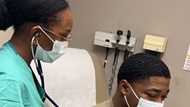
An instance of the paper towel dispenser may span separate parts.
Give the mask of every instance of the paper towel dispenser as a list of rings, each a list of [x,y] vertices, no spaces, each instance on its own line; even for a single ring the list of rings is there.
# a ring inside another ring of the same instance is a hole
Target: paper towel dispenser
[[[149,50],[157,52],[159,52],[163,53],[165,50],[166,45],[167,41],[167,38],[158,36],[150,35],[146,35],[144,41],[143,49]]]

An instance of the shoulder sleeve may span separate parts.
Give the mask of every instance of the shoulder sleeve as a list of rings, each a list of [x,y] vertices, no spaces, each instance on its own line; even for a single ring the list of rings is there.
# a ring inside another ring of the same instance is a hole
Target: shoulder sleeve
[[[0,107],[24,107],[22,100],[22,96],[21,89],[20,85],[15,81],[11,80],[0,80]]]

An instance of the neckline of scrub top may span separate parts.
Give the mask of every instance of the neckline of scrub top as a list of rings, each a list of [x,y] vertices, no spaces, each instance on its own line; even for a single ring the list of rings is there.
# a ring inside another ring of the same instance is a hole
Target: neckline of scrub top
[[[10,41],[8,43],[9,45],[15,53],[17,56],[18,52],[17,51]]]
[[[22,64],[19,64],[25,68],[29,68],[27,69],[30,70],[31,72],[31,70],[26,62],[20,55],[16,49],[10,41],[7,42],[8,45],[12,50],[15,54],[16,56],[16,60],[20,63]]]
[[[10,41],[7,42],[8,45],[12,50],[15,54],[16,58],[16,59],[20,64],[22,67],[26,68],[31,71],[27,63],[26,62],[20,55],[17,51],[16,49]],[[30,78],[30,75],[33,73],[31,72],[29,73],[31,74],[27,73],[27,75],[31,81],[32,80],[34,79]]]

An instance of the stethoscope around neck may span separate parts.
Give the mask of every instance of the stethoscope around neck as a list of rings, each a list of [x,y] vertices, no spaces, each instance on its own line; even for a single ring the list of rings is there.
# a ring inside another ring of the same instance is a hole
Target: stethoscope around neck
[[[53,98],[52,100],[46,92],[45,89],[45,85],[43,72],[40,60],[37,60],[38,65],[36,67],[38,73],[40,77],[42,88],[44,89],[45,93],[45,94],[42,99],[43,103],[46,99],[47,98],[55,107],[59,107],[55,102],[54,100],[53,102]]]
[[[45,85],[43,72],[40,60],[34,58],[33,42],[34,42],[35,37],[33,37],[31,43],[31,47],[32,55],[34,59],[34,62],[36,66],[36,69],[40,77],[41,83],[41,85],[43,89],[45,92],[45,94],[42,99],[43,103],[46,99],[46,98],[56,107],[60,107],[55,103],[56,102],[52,100],[46,92],[45,89]]]

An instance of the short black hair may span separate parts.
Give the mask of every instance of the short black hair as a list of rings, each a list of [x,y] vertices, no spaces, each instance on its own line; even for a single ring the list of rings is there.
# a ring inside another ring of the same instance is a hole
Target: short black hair
[[[64,10],[68,8],[68,2],[64,0],[0,0],[0,30],[5,30],[11,26],[14,25],[15,30],[16,29],[26,22],[28,22],[41,23],[45,25],[49,25],[51,23],[55,22],[57,17],[56,14],[62,10]]]
[[[171,78],[170,72],[166,64],[161,60],[159,58],[149,54],[143,53],[138,53],[131,56],[123,62],[119,70],[118,77],[117,75],[118,82],[117,80],[118,85],[124,79],[128,81],[131,84],[139,80],[149,79],[151,77],[160,77]]]

